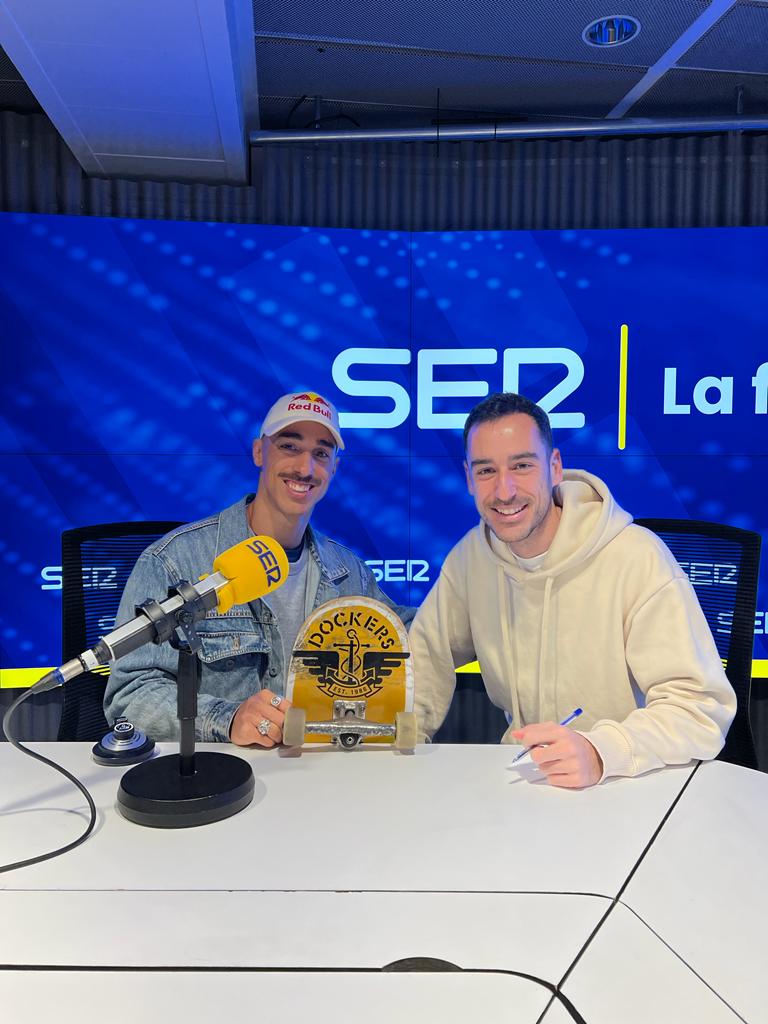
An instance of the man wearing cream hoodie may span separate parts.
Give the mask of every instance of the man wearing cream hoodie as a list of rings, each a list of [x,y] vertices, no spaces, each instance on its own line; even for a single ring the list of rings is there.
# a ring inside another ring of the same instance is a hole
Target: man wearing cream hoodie
[[[423,732],[430,737],[441,724],[452,700],[456,667],[477,658],[490,700],[512,714],[512,725],[501,740],[534,747],[532,757],[553,785],[575,788],[594,784],[609,776],[633,776],[664,765],[716,757],[736,710],[736,698],[725,675],[710,631],[688,579],[664,544],[617,505],[603,481],[581,470],[564,471],[546,413],[528,399],[509,393],[489,396],[471,411],[465,426],[466,479],[482,521],[449,552],[438,579],[419,610],[410,632],[416,683],[416,709]],[[555,724],[581,706],[580,731]]]

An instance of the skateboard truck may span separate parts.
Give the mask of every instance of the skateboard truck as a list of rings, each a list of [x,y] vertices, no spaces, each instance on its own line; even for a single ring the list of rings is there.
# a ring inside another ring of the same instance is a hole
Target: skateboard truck
[[[366,720],[366,700],[343,700],[339,699],[333,701],[333,719],[325,721],[306,722],[306,710],[293,706],[286,711],[283,733],[283,743],[291,748],[302,746],[306,734],[329,735],[332,743],[346,749],[357,747],[366,737],[391,737],[395,748],[401,750],[413,750],[417,741],[416,717],[413,712],[398,711],[394,725]]]

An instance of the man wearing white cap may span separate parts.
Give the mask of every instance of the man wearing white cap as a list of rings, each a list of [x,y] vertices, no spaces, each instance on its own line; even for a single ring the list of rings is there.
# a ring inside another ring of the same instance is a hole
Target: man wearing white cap
[[[196,579],[210,568],[216,555],[255,533],[274,537],[287,551],[290,572],[286,583],[267,598],[231,608],[227,614],[210,615],[199,624],[202,669],[196,730],[198,741],[230,741],[240,745],[273,746],[281,741],[284,712],[289,703],[283,696],[290,653],[303,620],[317,605],[337,596],[368,596],[387,602],[409,624],[414,609],[396,607],[378,587],[369,568],[351,550],[310,529],[309,522],[314,507],[325,494],[338,466],[338,451],[344,448],[335,407],[316,392],[302,391],[281,396],[269,410],[253,443],[253,461],[261,469],[256,495],[249,495],[212,517],[180,527],[148,548],[140,557],[127,584],[117,617],[119,623],[133,616],[135,606],[149,597],[162,598],[178,579]],[[155,739],[175,738],[178,734],[175,679],[176,654],[168,644],[142,647],[114,663],[105,694],[105,715],[110,722],[123,715]]]

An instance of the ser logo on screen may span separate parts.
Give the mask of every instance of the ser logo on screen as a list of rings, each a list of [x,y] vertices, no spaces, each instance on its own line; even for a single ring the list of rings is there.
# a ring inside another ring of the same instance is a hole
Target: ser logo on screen
[[[549,413],[552,428],[579,428],[585,425],[585,414],[579,411],[555,411],[559,405],[576,392],[584,378],[584,363],[576,351],[562,347],[515,348],[499,350],[495,348],[423,349],[418,352],[416,385],[417,424],[420,429],[461,429],[472,406],[492,390],[519,391],[521,366],[561,366],[565,372],[563,378],[544,395],[527,394]],[[339,352],[332,365],[333,380],[341,392],[351,397],[384,398],[393,404],[384,412],[340,412],[341,428],[393,429],[405,423],[411,411],[411,399],[405,387],[393,380],[366,380],[350,376],[352,367],[377,366],[404,366],[410,364],[412,355],[408,349],[352,347]],[[484,380],[439,380],[439,366],[492,366],[498,363],[501,354],[502,378],[492,385]],[[437,398],[467,398],[465,411],[458,413],[435,412],[434,403]]]
[[[113,590],[118,588],[117,573],[117,568],[113,566],[82,566],[83,585],[84,589],[108,589]],[[62,590],[62,566],[46,566],[41,569],[41,590]]]
[[[416,559],[388,559],[384,560],[365,560],[371,570],[377,582],[430,582],[429,571],[429,564],[426,560]]]

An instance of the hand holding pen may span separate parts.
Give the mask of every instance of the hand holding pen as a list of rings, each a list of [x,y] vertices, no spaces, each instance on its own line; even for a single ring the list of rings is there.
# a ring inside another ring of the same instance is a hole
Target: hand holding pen
[[[559,723],[561,727],[566,726],[572,721],[583,713],[583,708],[576,708],[572,713]],[[523,758],[527,754],[531,752],[537,744],[533,744],[527,746],[516,755],[512,760],[511,765],[515,764]],[[523,730],[517,730],[512,734],[515,735]]]
[[[549,722],[532,724],[513,731],[512,735],[525,747],[512,761],[512,766],[529,752],[533,761],[546,777],[550,784],[566,788],[580,788],[595,784],[601,780],[603,769],[602,762],[596,749],[585,736],[566,726],[582,714],[582,708],[576,708],[562,723]]]

